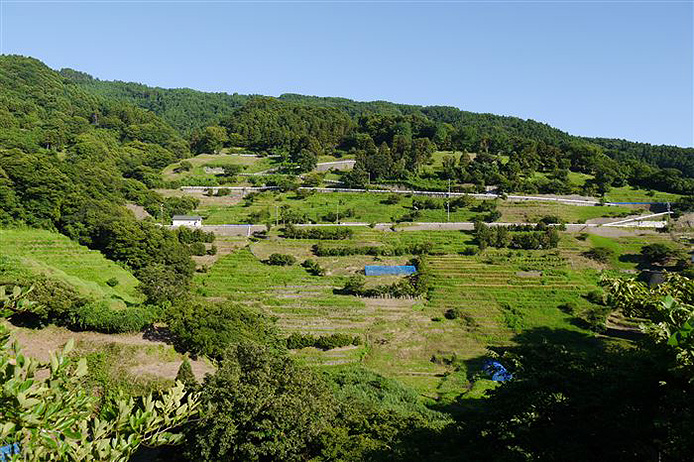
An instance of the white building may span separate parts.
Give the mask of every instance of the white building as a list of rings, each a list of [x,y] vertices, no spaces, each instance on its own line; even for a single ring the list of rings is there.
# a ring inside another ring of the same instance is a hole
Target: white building
[[[194,227],[198,227],[202,226],[202,218],[203,217],[199,216],[174,215],[172,218],[172,226],[175,227],[183,226]]]

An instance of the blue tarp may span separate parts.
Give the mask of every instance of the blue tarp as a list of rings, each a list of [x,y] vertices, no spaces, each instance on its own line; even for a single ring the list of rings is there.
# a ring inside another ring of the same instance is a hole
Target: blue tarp
[[[20,455],[20,447],[18,443],[8,445],[0,446],[0,461],[10,460],[12,455]]]
[[[489,360],[484,363],[483,371],[491,376],[491,380],[499,382],[507,381],[512,379],[512,374],[508,372],[502,364],[497,361]]]
[[[408,275],[416,273],[416,267],[409,265],[390,266],[372,265],[365,265],[365,274],[368,276],[391,275]]]

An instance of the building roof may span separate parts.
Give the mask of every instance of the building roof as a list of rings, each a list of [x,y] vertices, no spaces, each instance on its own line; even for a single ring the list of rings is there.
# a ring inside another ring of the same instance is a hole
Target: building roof
[[[202,216],[196,216],[178,215],[174,215],[171,220],[184,221],[193,221],[202,220]]]

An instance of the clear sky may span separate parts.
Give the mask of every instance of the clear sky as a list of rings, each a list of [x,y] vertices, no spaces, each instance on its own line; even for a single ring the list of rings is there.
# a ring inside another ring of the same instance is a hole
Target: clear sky
[[[0,0],[2,52],[34,56],[54,68],[71,67],[104,79],[116,79],[166,87],[188,87],[201,90],[276,95],[287,92],[426,105],[452,105],[466,110],[518,116],[545,122],[576,135],[616,137],[659,144],[693,146],[693,2],[374,2],[83,2],[33,2]]]

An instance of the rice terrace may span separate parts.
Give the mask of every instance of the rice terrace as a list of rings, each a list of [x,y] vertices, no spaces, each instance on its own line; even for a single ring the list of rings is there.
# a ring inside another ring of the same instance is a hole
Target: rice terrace
[[[108,2],[33,6],[7,1],[0,13],[0,461],[207,462],[554,462],[685,462],[694,460],[694,151],[684,138],[689,117],[681,111],[692,69],[662,63],[676,58],[691,65],[691,50],[676,45],[692,35],[690,3],[604,5],[599,2],[554,4],[296,2],[262,3]],[[286,93],[291,88],[359,96],[370,101]],[[137,78],[160,86],[118,80]]]

